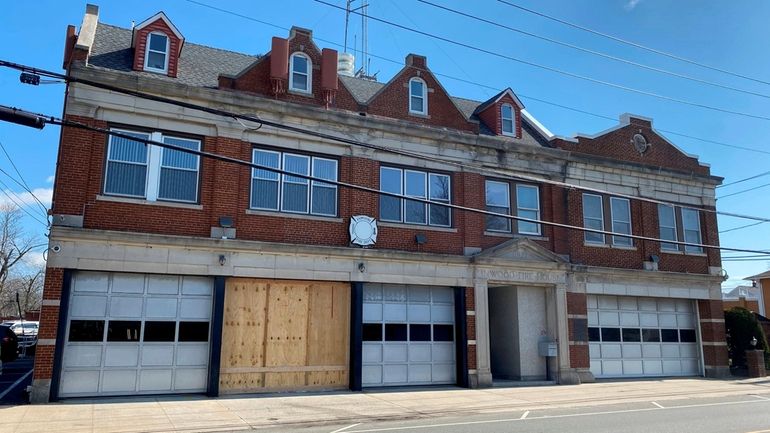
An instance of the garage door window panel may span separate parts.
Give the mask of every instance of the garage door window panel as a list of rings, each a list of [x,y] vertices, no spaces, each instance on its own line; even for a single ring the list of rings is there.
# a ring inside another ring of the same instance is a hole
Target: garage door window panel
[[[68,341],[73,342],[102,342],[104,339],[104,328],[105,322],[102,320],[70,320]]]
[[[183,321],[179,323],[179,331],[178,342],[207,342],[209,337],[209,322],[193,322]]]
[[[383,325],[380,323],[363,323],[362,340],[364,341],[383,341]]]
[[[141,321],[121,321],[112,320],[108,322],[107,339],[108,342],[138,342],[140,339],[141,325]]]
[[[174,342],[176,338],[176,321],[146,321],[144,326],[143,341],[146,342]]]
[[[407,324],[395,324],[389,323],[385,325],[385,341],[392,342],[400,342],[408,340],[407,335]]]

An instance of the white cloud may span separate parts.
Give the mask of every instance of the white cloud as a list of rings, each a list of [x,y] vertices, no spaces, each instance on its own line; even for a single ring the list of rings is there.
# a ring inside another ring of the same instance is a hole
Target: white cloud
[[[55,176],[53,175],[46,177],[46,182],[49,183],[53,183],[55,178]]]
[[[19,192],[7,190],[4,190],[2,194],[0,194],[0,205],[15,205],[25,207],[37,205],[36,197],[47,207],[51,207],[53,188],[37,188],[32,190],[32,194],[26,191]]]
[[[33,251],[32,251],[26,255],[22,260],[29,266],[36,269],[39,268],[44,267],[46,263],[44,256],[45,250],[42,251],[38,249]]]
[[[634,9],[641,1],[642,0],[627,0],[626,4],[624,6],[625,9],[629,11]]]

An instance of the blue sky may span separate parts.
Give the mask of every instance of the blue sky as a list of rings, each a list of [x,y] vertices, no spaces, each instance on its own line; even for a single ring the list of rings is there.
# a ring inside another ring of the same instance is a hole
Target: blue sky
[[[717,112],[598,85],[455,46],[369,20],[369,52],[398,62],[394,63],[372,57],[370,71],[386,82],[401,66],[409,52],[427,55],[429,68],[436,72],[497,89],[512,88],[521,98],[529,111],[556,134],[593,133],[613,126],[616,122],[557,107],[531,99],[540,99],[615,118],[624,111],[652,117],[657,128],[766,151],[770,121]],[[770,2],[673,1],[655,0],[511,0],[518,4],[569,21],[670,53],[770,82],[770,58],[766,54],[767,19],[770,15]],[[371,0],[370,15],[532,62],[611,82],[701,104],[765,116],[770,115],[770,99],[727,90],[664,75],[579,52],[451,14],[413,0]],[[267,25],[214,10],[187,0],[129,1],[99,1],[101,22],[127,27],[163,9],[190,42],[253,54],[268,52],[271,35],[285,36],[292,24],[312,29],[320,47],[340,48],[329,42],[343,43],[344,13],[309,0],[271,2],[195,0],[273,24]],[[490,0],[471,1],[433,0],[438,3],[516,28],[652,66],[770,96],[770,85],[753,82],[677,61],[591,35]],[[0,58],[60,71],[66,25],[80,25],[85,8],[85,2],[41,0],[32,4],[16,1],[5,4],[0,19],[3,36]],[[0,122],[0,139],[26,180],[41,199],[49,201],[55,167],[59,130],[49,125],[43,132]],[[727,182],[770,170],[770,155],[731,148],[670,134],[668,138],[689,153],[696,154]],[[20,85],[16,71],[0,70],[0,103],[46,113],[61,115],[64,87],[61,83],[35,87]],[[770,217],[769,186],[718,201],[718,210]],[[725,246],[758,249],[770,249],[770,223],[724,234],[720,242]],[[770,261],[724,262],[730,278],[725,286],[734,286],[741,278],[770,269]],[[488,88],[443,77],[443,86],[454,95],[483,101],[496,92]],[[42,219],[29,196],[0,173],[1,189],[14,191],[30,212]],[[770,175],[719,190],[718,196],[770,182]],[[361,40],[360,18],[351,15],[349,45]],[[719,223],[722,230],[752,222],[720,215]],[[25,216],[26,227],[43,237],[45,226]],[[14,175],[8,161],[0,153],[0,168]],[[343,0],[328,0],[343,6]],[[0,193],[0,202],[8,199]]]

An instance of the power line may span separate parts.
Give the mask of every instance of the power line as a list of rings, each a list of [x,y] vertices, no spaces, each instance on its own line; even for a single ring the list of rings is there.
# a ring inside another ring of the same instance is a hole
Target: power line
[[[23,176],[14,162],[7,151],[2,141],[0,139],[0,148],[7,158],[11,164],[13,168],[18,175],[22,183],[16,182],[16,183],[23,187],[33,198],[40,206],[43,210],[46,216],[46,220],[48,220],[48,209],[42,202],[33,192],[25,180]],[[16,181],[15,179],[6,173],[7,176],[13,180]]]
[[[722,199],[733,196],[752,191],[769,186],[770,186],[770,183],[766,183],[761,185],[739,191],[718,197],[718,199]]]
[[[48,227],[48,223],[41,220],[29,211],[21,204],[14,199],[11,195],[12,192],[5,183],[0,180],[0,186],[4,187],[1,191],[14,205],[14,206],[25,213],[31,218],[35,221],[43,225],[47,228]],[[17,195],[17,199],[23,202]]]
[[[730,186],[750,180],[751,180],[768,175],[770,175],[770,171],[767,171],[762,173],[748,177],[740,179],[739,180],[724,184],[717,186],[717,188]]]
[[[457,165],[462,168],[473,166],[467,162],[461,163],[415,152],[400,150],[364,142],[274,121],[267,120],[254,116],[236,113],[142,92],[123,88],[91,80],[73,77],[58,73],[0,60],[0,65],[34,74],[63,79],[78,83],[140,98],[191,109],[237,120],[244,120],[327,140],[401,155],[409,156],[433,162],[439,161],[448,164]],[[636,200],[669,205],[728,216],[766,222],[770,222],[770,218],[752,216],[685,205],[638,196],[627,195],[589,187],[565,183],[548,179],[494,170],[481,166],[482,172],[496,172],[508,177],[536,182],[555,184],[568,188],[586,190],[628,198]]]
[[[647,70],[711,86],[769,99],[770,95],[756,92],[714,82],[652,66],[615,56],[576,45],[533,33],[514,27],[445,6],[437,4],[427,0],[416,0],[419,2],[445,11],[517,33],[575,50],[618,62],[641,68]]]
[[[680,61],[707,69],[719,72],[741,78],[763,84],[770,85],[770,82],[762,80],[724,69],[708,65],[657,49],[645,46],[641,44],[604,33],[561,19],[516,4],[505,0],[497,0],[498,2],[553,21],[596,35],[637,48]]]
[[[156,146],[208,158],[284,175],[301,178],[310,181],[330,184],[340,187],[385,196],[417,202],[430,205],[491,216],[584,232],[595,233],[610,236],[629,238],[638,240],[660,242],[708,249],[741,252],[756,254],[766,254],[770,259],[770,252],[697,243],[669,240],[658,238],[596,229],[537,219],[528,218],[448,203],[442,203],[431,201],[426,198],[417,198],[398,193],[392,193],[373,188],[341,181],[325,179],[284,170],[247,161],[212,153],[192,149],[168,143],[141,138],[116,131],[96,127],[73,121],[59,119],[52,116],[38,115],[45,123],[97,132],[133,141]]]
[[[662,132],[721,146],[763,154],[770,155],[770,151],[732,144],[705,138],[699,137],[684,133],[663,129],[656,128],[656,130]],[[584,110],[559,103],[542,99],[529,95],[517,93],[517,96],[567,110],[591,116],[616,122],[618,118]],[[194,0],[184,0],[190,3],[271,27],[285,31],[289,31],[290,29],[249,16]],[[501,88],[446,74],[412,66],[416,69],[459,82],[498,92]],[[369,56],[383,61],[401,66],[403,66],[403,62],[369,52]],[[330,40],[319,37],[314,35],[314,39],[343,49],[344,45]]]
[[[720,231],[719,230],[719,234],[721,234],[739,230],[751,227],[765,223],[765,221],[758,221],[760,222],[752,223],[748,224],[728,229]]]
[[[367,14],[367,18],[407,31],[443,41],[451,44],[489,55],[570,77],[630,92],[681,104],[700,108],[718,112],[762,120],[770,121],[770,117],[718,107],[668,96],[615,83],[579,74],[529,61],[466,43],[413,28]],[[317,3],[341,10],[346,9],[324,0],[312,0]],[[357,10],[350,13],[361,15]]]

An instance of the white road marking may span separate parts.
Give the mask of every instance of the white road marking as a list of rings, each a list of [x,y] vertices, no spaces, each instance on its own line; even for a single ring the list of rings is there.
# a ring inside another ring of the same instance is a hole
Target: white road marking
[[[759,399],[764,400],[770,401],[770,398],[754,394],[752,394],[752,396]]]
[[[329,433],[339,433],[349,429],[356,426],[360,425],[362,423],[356,423],[333,431]]]
[[[525,411],[521,416],[519,419],[522,420],[527,419],[525,418],[529,415],[530,411]]]
[[[735,401],[715,403],[710,403],[686,405],[670,407],[654,408],[626,409],[628,410],[591,412],[574,414],[550,415],[525,419],[519,418],[515,418],[491,420],[486,420],[435,424],[411,426],[394,427],[384,428],[377,428],[362,430],[350,430],[345,433],[360,433],[390,431],[412,430],[441,427],[446,427],[470,425],[492,424],[518,421],[525,422],[534,420],[590,416],[654,411],[665,410],[675,410],[680,409],[744,404],[767,403],[770,399],[762,399],[751,401]]]
[[[32,370],[30,370],[30,371],[20,378],[4,391],[4,392],[0,393],[0,399],[4,398],[6,395],[20,383],[24,380],[31,374],[32,374]]]
[[[654,401],[653,401],[650,403],[661,409],[664,409],[664,407],[658,403]]]

